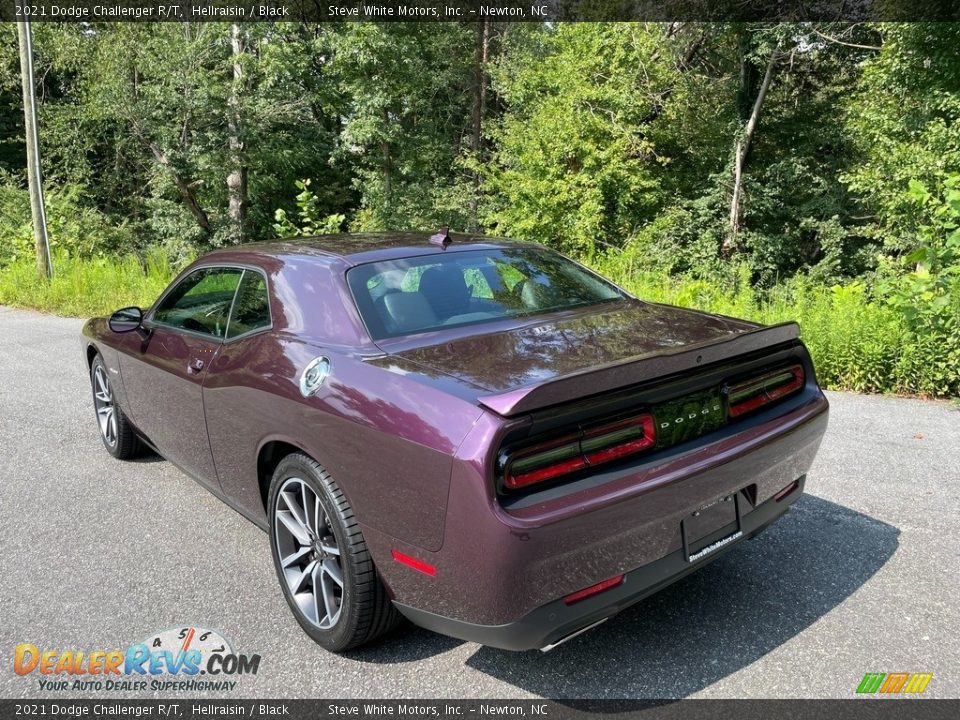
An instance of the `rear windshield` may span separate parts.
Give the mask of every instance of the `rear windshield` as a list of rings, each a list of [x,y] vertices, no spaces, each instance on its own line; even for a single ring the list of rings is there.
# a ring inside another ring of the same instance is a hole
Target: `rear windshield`
[[[622,299],[621,291],[562,256],[551,251],[521,248],[453,252],[365,264],[348,270],[347,280],[364,321],[374,339],[402,336],[514,317],[540,314]]]

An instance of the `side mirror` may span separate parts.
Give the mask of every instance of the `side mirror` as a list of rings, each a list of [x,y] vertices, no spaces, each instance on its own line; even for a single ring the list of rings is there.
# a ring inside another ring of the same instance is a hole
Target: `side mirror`
[[[116,333],[125,333],[138,330],[142,328],[143,312],[139,307],[132,306],[118,310],[111,315],[108,321],[109,328]]]

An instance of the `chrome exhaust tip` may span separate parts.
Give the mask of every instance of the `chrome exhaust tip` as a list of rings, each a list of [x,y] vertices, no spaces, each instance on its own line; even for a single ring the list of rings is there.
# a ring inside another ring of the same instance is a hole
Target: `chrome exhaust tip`
[[[595,622],[585,626],[563,637],[557,641],[540,648],[540,651],[545,653],[550,651],[562,644],[594,628],[607,621],[612,616],[607,616]]]

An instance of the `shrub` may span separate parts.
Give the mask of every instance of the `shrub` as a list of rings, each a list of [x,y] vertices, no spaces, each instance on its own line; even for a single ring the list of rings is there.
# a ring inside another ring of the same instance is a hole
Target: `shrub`
[[[750,282],[750,270],[742,265],[733,278],[710,280],[683,275],[675,276],[650,272],[631,272],[620,255],[595,257],[590,264],[600,272],[615,279],[633,294],[648,301],[668,303],[770,324],[795,320],[801,325],[802,336],[813,357],[820,383],[827,388],[860,392],[892,392],[934,396],[960,396],[960,333],[956,324],[960,314],[960,282],[953,281],[942,290],[944,312],[922,303],[901,306],[886,300],[891,294],[910,293],[911,278],[891,278],[881,291],[860,281],[823,288],[801,274],[761,294]],[[913,314],[905,310],[920,308]]]
[[[129,250],[139,247],[136,234],[128,224],[113,225],[106,216],[82,202],[82,189],[78,186],[70,186],[45,194],[47,215],[48,235],[52,251],[63,251],[73,257],[88,258],[116,253],[122,248]],[[19,186],[10,174],[0,174],[0,266],[21,259],[34,257],[34,244],[28,191]]]
[[[296,197],[297,212],[298,218],[296,222],[288,216],[284,209],[278,208],[275,212],[275,221],[273,228],[278,235],[285,238],[291,237],[333,234],[341,231],[346,218],[343,214],[320,216],[320,202],[317,196],[310,188],[311,181],[307,179],[296,181],[295,185],[301,191]]]

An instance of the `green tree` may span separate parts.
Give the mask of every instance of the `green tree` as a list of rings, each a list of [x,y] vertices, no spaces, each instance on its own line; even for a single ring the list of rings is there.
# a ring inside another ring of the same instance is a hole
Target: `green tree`
[[[487,172],[487,194],[492,198],[485,208],[485,222],[499,232],[549,243],[575,253],[591,253],[597,244],[619,245],[634,233],[639,223],[652,219],[663,198],[661,176],[670,159],[659,153],[658,130],[664,99],[676,85],[679,71],[671,48],[663,48],[663,28],[651,24],[583,24],[510,32],[515,41],[492,71],[493,85],[507,107],[501,122],[491,133],[495,148],[494,165]]]
[[[316,97],[314,83],[316,36],[298,24],[252,24],[241,30],[225,24],[119,23],[84,27],[50,28],[45,37],[52,68],[71,100],[47,107],[46,140],[56,153],[62,181],[82,184],[91,189],[101,210],[140,221],[153,238],[170,238],[196,245],[218,245],[268,233],[274,209],[295,193],[294,182],[299,177],[325,173],[335,140],[324,103]]]
[[[19,83],[19,66],[17,60],[17,37],[14,23],[1,23],[0,28],[0,171],[19,172],[25,165],[24,127],[23,123],[22,100]]]
[[[850,189],[860,200],[870,221],[867,228],[889,251],[902,252],[915,248],[920,227],[931,222],[928,205],[917,203],[903,191],[911,180],[934,188],[960,169],[960,23],[907,23],[879,25],[878,29],[883,39],[882,50],[864,64],[862,79],[846,103],[848,131],[858,155],[845,175]]]
[[[435,227],[445,224],[460,228],[468,226],[472,190],[470,176],[458,159],[469,145],[472,125],[473,56],[464,49],[474,46],[474,29],[468,24],[396,23],[347,23],[331,36],[332,72],[345,103],[341,110],[344,119],[338,160],[355,166],[355,186],[360,194],[360,206],[351,225],[356,229],[395,229]]]

